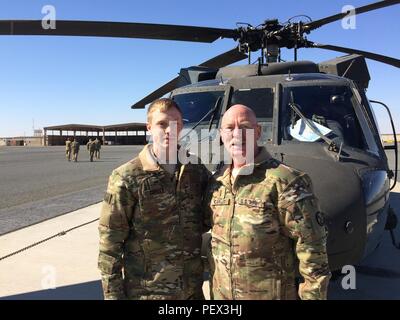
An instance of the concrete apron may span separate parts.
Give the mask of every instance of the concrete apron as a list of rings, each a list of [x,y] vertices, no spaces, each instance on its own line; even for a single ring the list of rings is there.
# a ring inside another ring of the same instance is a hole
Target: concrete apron
[[[102,299],[100,276],[97,266],[98,248],[98,221],[74,230],[64,235],[53,239],[13,256],[0,261],[0,299]],[[90,221],[99,217],[101,202],[90,206],[5,235],[0,237],[0,257],[1,257],[65,230]],[[332,282],[331,287],[332,291],[331,298],[338,299],[357,298],[353,296],[342,295]],[[205,282],[203,287],[206,298],[209,299],[209,289],[208,282]],[[400,199],[400,183],[392,192],[397,194],[395,198]],[[400,209],[400,200],[393,204],[399,217]],[[391,253],[396,255],[396,262],[400,251],[395,251],[389,246]],[[394,279],[387,279],[393,283]],[[400,279],[396,279],[399,283],[400,289]],[[395,267],[392,260],[391,265]]]

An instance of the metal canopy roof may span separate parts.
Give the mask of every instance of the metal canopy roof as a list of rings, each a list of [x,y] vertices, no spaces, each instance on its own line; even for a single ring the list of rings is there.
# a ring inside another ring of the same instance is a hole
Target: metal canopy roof
[[[100,126],[96,125],[76,124],[72,124],[60,125],[44,127],[44,130],[53,130],[76,131],[113,131],[146,131],[146,123],[125,123],[123,124],[119,124]]]

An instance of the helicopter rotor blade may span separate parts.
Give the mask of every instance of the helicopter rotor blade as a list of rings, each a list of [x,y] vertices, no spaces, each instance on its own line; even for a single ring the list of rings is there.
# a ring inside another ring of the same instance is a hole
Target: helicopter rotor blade
[[[307,47],[317,48],[335,51],[351,54],[357,54],[362,55],[366,58],[377,61],[394,66],[400,68],[400,60],[395,58],[390,57],[374,53],[355,49],[337,46],[331,45],[321,44],[315,43],[311,41],[307,41]]]
[[[199,66],[202,66],[212,68],[220,68],[242,60],[248,57],[247,54],[240,52],[238,47],[236,47],[232,49],[215,57],[208,60],[200,64]]]
[[[142,99],[131,106],[132,109],[144,109],[146,105],[163,96],[176,88],[178,84],[179,76],[178,76],[173,79],[167,83],[163,85]]]
[[[229,29],[189,26],[140,23],[118,22],[94,21],[80,21],[54,20],[56,28],[52,29],[42,25],[42,20],[0,20],[0,35],[39,35],[62,36],[83,36],[106,37],[133,38],[185,41],[212,43],[220,37],[237,39],[237,31]]]
[[[345,13],[341,13],[317,20],[304,24],[304,30],[307,32],[318,28],[322,26],[341,19],[345,17],[350,13],[348,12],[343,12]],[[394,5],[400,3],[400,0],[385,0],[366,5],[361,7],[355,8],[354,13],[355,15],[363,13],[381,8]]]
[[[223,67],[242,60],[248,57],[246,54],[239,52],[238,48],[236,47],[228,51],[210,59],[198,65],[200,66],[218,69],[219,68]],[[144,106],[161,97],[167,93],[177,88],[179,81],[178,82],[179,76],[178,76],[173,79],[148,95],[130,107],[133,109],[141,109],[146,107]]]

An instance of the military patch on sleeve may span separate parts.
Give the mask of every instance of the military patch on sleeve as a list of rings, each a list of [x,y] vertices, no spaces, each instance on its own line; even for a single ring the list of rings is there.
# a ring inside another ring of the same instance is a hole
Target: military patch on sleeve
[[[320,226],[324,226],[325,224],[325,220],[324,215],[323,213],[318,211],[316,214],[316,220]]]

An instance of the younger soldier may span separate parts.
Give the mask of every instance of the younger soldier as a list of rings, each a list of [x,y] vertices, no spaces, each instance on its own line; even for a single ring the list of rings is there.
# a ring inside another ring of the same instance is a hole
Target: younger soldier
[[[137,157],[113,171],[110,177],[107,192],[104,198],[99,225],[100,239],[100,250],[98,264],[101,274],[105,299],[202,299],[203,270],[201,256],[202,226],[203,221],[201,203],[208,176],[205,167],[199,164],[190,164],[184,165],[174,162],[173,156],[177,155],[177,137],[183,126],[181,111],[176,103],[169,99],[159,99],[152,103],[148,110],[147,119],[147,128],[153,136],[153,144],[147,144]]]
[[[75,137],[73,141],[71,144],[72,154],[74,161],[75,162],[79,161],[78,160],[78,156],[80,148],[80,144],[79,143],[76,139]]]
[[[66,156],[68,161],[71,161],[71,142],[70,138],[67,138],[66,143]]]
[[[326,231],[317,201],[313,192],[310,178],[304,173],[284,165],[270,156],[264,147],[258,148],[257,143],[261,129],[252,110],[242,105],[234,105],[223,116],[221,127],[221,137],[225,146],[233,161],[232,165],[227,165],[218,172],[211,181],[205,203],[212,223],[211,259],[212,275],[211,287],[213,299],[260,299],[264,300],[279,299],[297,299],[295,278],[298,270],[304,279],[299,288],[298,292],[300,299],[326,299],[330,274],[326,249]],[[255,134],[246,137],[246,129]],[[251,160],[250,153],[256,157]]]
[[[90,162],[93,162],[93,159],[95,151],[96,146],[93,140],[92,142],[92,139],[89,139],[88,143],[86,145],[87,149],[89,152]]]

